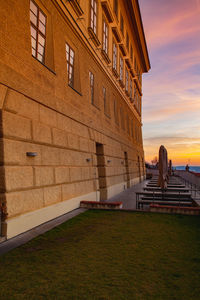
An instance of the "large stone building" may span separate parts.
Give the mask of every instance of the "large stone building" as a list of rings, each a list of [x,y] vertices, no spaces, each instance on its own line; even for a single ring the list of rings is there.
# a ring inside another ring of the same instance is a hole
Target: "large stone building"
[[[137,0],[2,0],[0,4],[0,88],[1,134],[0,152],[1,164],[1,235],[10,238],[78,207],[81,200],[105,200],[142,180],[144,176],[144,158],[142,138],[141,117],[142,73],[147,72],[150,66],[139,6]]]

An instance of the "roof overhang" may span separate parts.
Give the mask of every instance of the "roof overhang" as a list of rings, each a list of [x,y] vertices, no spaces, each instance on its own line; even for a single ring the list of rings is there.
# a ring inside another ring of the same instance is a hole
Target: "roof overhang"
[[[124,0],[124,4],[127,10],[127,15],[128,15],[136,37],[137,43],[139,49],[139,53],[140,55],[143,68],[143,72],[148,72],[151,67],[150,65],[150,61],[146,42],[143,25],[140,9],[138,0]]]

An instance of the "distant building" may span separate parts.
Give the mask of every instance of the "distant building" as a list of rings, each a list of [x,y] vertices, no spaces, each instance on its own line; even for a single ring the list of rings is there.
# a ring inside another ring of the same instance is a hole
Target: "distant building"
[[[0,1],[1,20],[0,29],[0,97],[1,119],[1,174],[2,236],[10,238],[79,207],[80,200],[105,200],[142,180],[144,176],[144,160],[141,124],[142,73],[148,72],[150,66],[138,1],[133,0],[21,0],[19,1]]]

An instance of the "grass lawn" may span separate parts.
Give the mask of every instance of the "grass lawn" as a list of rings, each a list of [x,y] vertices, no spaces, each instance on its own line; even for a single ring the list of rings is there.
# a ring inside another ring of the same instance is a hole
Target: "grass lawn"
[[[32,299],[36,300],[43,299],[130,299],[154,299],[160,299],[195,300],[200,299],[200,218],[196,216],[169,215],[145,213],[110,211],[88,211],[24,245],[0,257],[0,299]]]

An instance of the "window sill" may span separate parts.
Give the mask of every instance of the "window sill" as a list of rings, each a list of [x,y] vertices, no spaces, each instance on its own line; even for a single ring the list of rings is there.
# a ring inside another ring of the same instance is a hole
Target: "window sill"
[[[111,116],[104,112],[104,114],[107,118],[111,120]]]
[[[55,71],[54,71],[47,66],[43,63],[37,59],[37,58],[32,55],[32,58],[36,60],[38,62],[43,66],[46,68],[55,75],[56,75]]]
[[[108,64],[112,63],[111,62],[111,61],[106,52],[105,52],[102,48],[101,53],[104,59],[107,63]]]
[[[117,42],[120,43],[122,40],[120,32],[119,32],[117,27],[112,27],[112,31],[115,37]]]
[[[123,43],[122,43],[118,45],[120,46],[119,47],[123,56],[126,57],[127,55],[126,49]]]
[[[91,27],[88,27],[88,32],[90,36],[90,37],[97,48],[100,44],[101,44],[97,36]]]
[[[95,103],[91,103],[94,107],[100,111],[100,109]]]
[[[68,83],[68,87],[69,87],[74,91],[81,96],[82,96],[82,94],[69,84]]]

